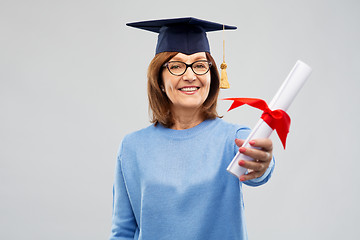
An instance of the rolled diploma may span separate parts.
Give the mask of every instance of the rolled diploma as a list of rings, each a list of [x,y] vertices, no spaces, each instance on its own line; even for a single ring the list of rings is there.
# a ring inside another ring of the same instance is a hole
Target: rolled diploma
[[[309,66],[302,61],[298,60],[268,106],[272,110],[280,109],[284,111],[287,111],[290,105],[301,88],[309,76],[312,70]],[[267,123],[260,118],[260,119],[255,126],[245,141],[242,146],[252,148],[249,143],[252,139],[263,138],[269,138],[273,130]],[[242,167],[238,165],[239,160],[253,160],[253,159],[245,155],[238,152],[235,156],[232,161],[228,166],[227,171],[239,178],[242,175],[246,173],[247,169]]]

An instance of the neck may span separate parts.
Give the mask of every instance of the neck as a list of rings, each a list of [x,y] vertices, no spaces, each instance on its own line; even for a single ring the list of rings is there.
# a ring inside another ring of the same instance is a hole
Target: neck
[[[174,119],[174,125],[170,128],[177,130],[182,130],[191,128],[196,126],[202,122],[204,121],[204,120],[199,107],[199,109],[190,110],[188,109],[177,109],[175,112],[174,108],[172,112]]]

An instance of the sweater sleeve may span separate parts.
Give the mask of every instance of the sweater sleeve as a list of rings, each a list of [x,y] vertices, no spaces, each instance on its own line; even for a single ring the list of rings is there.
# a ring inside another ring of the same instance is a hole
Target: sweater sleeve
[[[249,186],[253,186],[254,187],[259,186],[264,184],[270,179],[274,169],[275,165],[275,158],[273,157],[268,168],[264,174],[261,177],[243,182],[245,184]],[[246,127],[242,127],[238,129],[236,134],[236,138],[242,139],[246,139],[250,133],[252,131],[248,128]],[[236,143],[235,146],[236,152],[238,151],[239,147],[236,146]]]
[[[113,203],[112,222],[112,226],[111,235],[109,240],[118,240],[133,239],[135,232],[137,228],[137,224],[134,215],[124,179],[121,162],[121,147],[119,151],[116,163],[115,178],[113,188]]]

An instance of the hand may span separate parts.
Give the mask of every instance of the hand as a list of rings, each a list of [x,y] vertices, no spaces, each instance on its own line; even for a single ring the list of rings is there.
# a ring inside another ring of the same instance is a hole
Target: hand
[[[241,147],[244,142],[244,140],[239,139],[235,139],[236,145],[240,147],[239,152],[250,157],[254,159],[254,161],[241,160],[240,159],[238,163],[240,166],[248,169],[248,174],[240,176],[239,181],[245,181],[256,178],[260,177],[264,174],[268,167],[272,159],[272,153],[273,145],[271,139],[255,139],[250,141],[249,143],[252,147],[256,147],[257,149],[253,148],[249,148]]]

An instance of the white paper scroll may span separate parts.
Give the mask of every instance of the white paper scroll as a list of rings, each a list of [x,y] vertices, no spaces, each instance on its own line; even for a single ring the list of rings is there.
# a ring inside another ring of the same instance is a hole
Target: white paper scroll
[[[305,82],[309,76],[312,70],[308,65],[299,60],[298,60],[293,68],[285,80],[268,106],[272,110],[280,109],[286,111]],[[245,147],[251,147],[249,143],[252,139],[263,138],[269,138],[273,130],[269,127],[267,123],[260,119],[255,126],[246,140],[242,146]],[[253,160],[253,159],[245,155],[238,152],[229,165],[227,171],[239,178],[242,175],[246,173],[247,169],[242,167],[238,165],[239,160]]]

